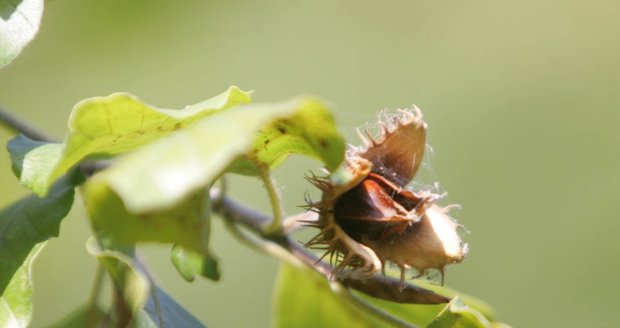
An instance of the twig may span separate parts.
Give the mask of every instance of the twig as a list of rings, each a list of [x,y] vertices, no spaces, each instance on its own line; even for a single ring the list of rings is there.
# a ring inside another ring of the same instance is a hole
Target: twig
[[[7,127],[12,130],[16,132],[20,133],[33,140],[42,141],[46,141],[50,142],[55,139],[41,132],[8,112],[7,110],[0,106],[0,122]]]
[[[278,244],[304,263],[330,279],[337,276],[332,267],[327,263],[319,260],[318,256],[309,251],[298,243],[291,240],[286,236],[263,236],[261,228],[271,219],[266,215],[256,211],[227,196],[221,196],[220,201],[213,205],[214,211],[226,218],[245,226],[263,238]],[[378,275],[374,275],[363,281],[344,277],[339,280],[346,286],[360,291],[371,296],[391,301],[416,304],[436,304],[449,302],[449,298],[434,293],[430,291],[411,284],[406,284],[404,289],[400,289],[401,283],[399,279]]]
[[[245,233],[236,226],[235,221],[245,225],[259,234],[261,230],[256,230],[251,227],[262,227],[261,222],[268,222],[269,218],[259,213],[253,212],[232,200],[225,197],[220,198],[219,206],[215,210],[225,217],[225,224],[234,236],[252,247],[268,253],[297,266],[302,263],[312,268],[328,279],[332,290],[354,305],[395,327],[402,328],[416,328],[416,326],[412,325],[369,303],[350,293],[346,286],[347,279],[337,281],[332,279],[334,276],[331,266],[321,261],[313,254],[309,252],[298,244],[293,242],[287,237],[282,237],[276,240],[271,239],[265,235],[263,238]],[[364,288],[359,289],[364,292]]]
[[[245,244],[252,248],[256,249],[294,264],[297,265],[303,265],[303,263],[280,245],[276,243],[272,242],[267,239],[263,239],[255,235],[243,232],[233,221],[224,218],[224,224],[231,234]]]
[[[374,275],[363,281],[346,277],[338,279],[332,267],[327,263],[322,261],[314,254],[285,235],[277,236],[269,236],[264,234],[262,228],[266,222],[270,221],[269,217],[259,212],[255,211],[232,199],[218,193],[219,201],[214,204],[214,210],[226,219],[225,223],[234,235],[238,238],[254,247],[293,263],[302,262],[328,279],[333,289],[343,296],[350,302],[387,323],[400,328],[411,328],[416,326],[410,324],[371,304],[350,293],[347,288],[352,288],[371,296],[382,299],[404,303],[427,304],[436,304],[448,302],[449,299],[433,292],[408,283],[402,290],[400,280],[380,275]],[[240,231],[234,222],[241,224],[258,235],[256,237]],[[284,221],[290,222],[294,218],[288,218]]]

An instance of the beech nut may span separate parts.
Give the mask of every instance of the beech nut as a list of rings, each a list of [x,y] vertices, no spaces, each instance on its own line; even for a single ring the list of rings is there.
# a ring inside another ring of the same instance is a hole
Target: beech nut
[[[336,274],[363,278],[383,270],[388,261],[397,265],[401,270],[401,282],[404,281],[405,273],[408,269],[415,269],[418,276],[426,274],[429,269],[439,270],[443,278],[444,268],[447,264],[462,262],[468,251],[468,245],[463,243],[457,231],[461,226],[447,214],[451,206],[441,207],[437,203],[441,196],[428,190],[414,190],[407,187],[415,175],[422,161],[426,145],[426,124],[419,109],[415,106],[410,109],[399,109],[396,114],[381,113],[378,123],[379,135],[375,137],[367,130],[363,133],[357,130],[364,145],[349,148],[342,166],[326,178],[311,177],[310,181],[324,192],[321,201],[309,204],[319,215],[319,220],[308,224],[321,230],[308,242],[305,246],[325,250],[324,256],[337,266]]]

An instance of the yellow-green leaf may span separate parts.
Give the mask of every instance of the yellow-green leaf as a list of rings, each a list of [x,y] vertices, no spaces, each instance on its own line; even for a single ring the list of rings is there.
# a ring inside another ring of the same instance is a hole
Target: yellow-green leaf
[[[329,109],[322,101],[309,97],[301,97],[286,102],[245,105],[200,119],[193,124],[152,142],[118,159],[110,166],[91,177],[82,189],[84,201],[95,230],[121,244],[132,245],[140,241],[173,243],[204,256],[209,256],[208,245],[208,221],[205,217],[204,205],[197,195],[205,195],[206,190],[220,175],[228,170],[234,171],[235,164],[245,161],[254,166],[274,167],[291,153],[298,153],[312,156],[321,160],[330,168],[337,167],[344,157],[344,140],[337,130]],[[209,265],[209,276],[215,277],[214,266]]]
[[[344,299],[333,293],[326,279],[314,272],[306,268],[295,267],[288,264],[282,264],[274,290],[274,301],[273,305],[274,315],[274,327],[278,328],[323,326],[328,327],[391,327],[390,325],[374,316],[350,304]],[[471,326],[474,327],[509,327],[493,323],[473,306],[478,306],[487,313],[493,312],[487,304],[467,295],[466,297],[472,306],[468,306],[459,301],[452,301],[448,305],[408,304],[391,302],[371,297],[360,293],[353,292],[367,302],[399,319],[419,327],[425,327],[431,323],[440,325],[438,327],[471,327],[469,326],[451,326],[442,324],[451,323],[469,322],[471,315],[481,322],[491,326]],[[456,293],[445,287],[435,286],[431,288],[436,292],[445,295]],[[431,285],[417,280],[415,284],[427,288]],[[453,299],[461,299],[457,296]]]
[[[337,131],[328,109],[321,101],[313,98],[298,98],[290,101],[279,103],[246,105],[203,119],[189,127],[148,145],[124,157],[108,169],[96,175],[87,183],[86,188],[102,188],[98,185],[106,185],[122,199],[127,209],[133,213],[146,213],[173,207],[194,191],[210,184],[225,171],[236,160],[241,157],[256,154],[258,165],[275,165],[290,153],[301,153],[321,159],[328,167],[334,168],[341,162],[344,155],[344,141]],[[274,130],[278,130],[278,124],[286,125],[295,131],[288,136],[283,133],[273,138],[263,136]],[[273,149],[264,144],[264,140],[273,140],[279,146]],[[322,118],[316,121],[312,116]]]
[[[84,100],[75,105],[69,120],[69,134],[64,143],[63,155],[58,164],[50,175],[48,186],[82,160],[90,158],[106,158],[133,150],[182,128],[201,118],[241,104],[249,103],[251,99],[249,94],[235,87],[230,87],[227,91],[217,96],[196,104],[184,108],[180,110],[160,109],[145,103],[133,95],[122,93],[118,93],[105,97],[96,97]]]
[[[326,279],[307,268],[297,267],[287,264],[282,264],[280,268],[274,289],[272,327],[277,328],[290,328],[339,327],[362,328],[381,327],[381,323],[375,318],[350,304],[345,300],[333,293]]]
[[[132,214],[125,206],[117,194],[111,191],[107,185],[102,183],[87,183],[87,188],[82,189],[82,195],[92,223],[94,230],[117,243],[125,245],[132,245],[138,242],[156,242],[177,244],[200,254],[208,254],[208,224],[205,220],[206,190],[202,190],[185,199],[174,207],[165,210]]]
[[[266,127],[262,128],[251,149],[250,157],[258,163],[272,168],[284,161],[289,154],[300,154],[310,156],[322,161],[328,169],[333,170],[338,167],[344,157],[344,144],[331,113],[323,104],[313,101],[308,101],[301,104],[300,108],[292,115],[276,121]]]

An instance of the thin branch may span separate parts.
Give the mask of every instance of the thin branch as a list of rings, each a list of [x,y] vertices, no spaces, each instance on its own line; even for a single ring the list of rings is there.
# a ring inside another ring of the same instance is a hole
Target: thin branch
[[[20,133],[33,140],[42,141],[46,141],[50,142],[55,139],[41,132],[28,124],[14,115],[8,112],[7,110],[0,106],[0,122],[11,130],[15,132]]]
[[[226,219],[223,220],[225,228],[229,231],[229,233],[243,244],[249,247],[260,251],[266,253],[265,247],[258,241],[258,237],[253,236],[243,233],[234,221]]]
[[[334,274],[331,266],[319,260],[315,255],[291,240],[284,235],[275,240],[267,236],[260,237],[243,232],[236,226],[235,221],[258,233],[262,231],[257,229],[265,222],[269,222],[269,218],[257,212],[250,210],[244,206],[224,196],[220,195],[215,210],[225,217],[225,225],[236,238],[249,245],[293,264],[298,265],[302,262],[315,270],[328,279],[332,290],[341,296],[353,305],[358,307],[364,311],[370,313],[385,322],[395,327],[402,328],[416,328],[416,327],[369,303],[350,293],[347,288],[347,279],[339,280],[333,280]],[[393,289],[400,285],[400,281],[394,281]],[[368,293],[363,286],[358,286],[360,291]],[[383,284],[386,281],[382,279]]]
[[[213,210],[220,215],[245,226],[265,239],[271,240],[287,250],[300,260],[328,278],[336,277],[336,273],[328,263],[320,261],[318,256],[308,250],[298,243],[285,236],[269,236],[261,235],[261,229],[265,223],[272,221],[269,216],[250,208],[227,196],[220,196],[220,200],[213,204]],[[411,284],[406,284],[404,289],[400,289],[401,281],[397,279],[380,275],[374,275],[365,280],[342,278],[341,281],[345,286],[353,288],[371,296],[400,303],[431,304],[445,303],[449,301],[448,298]],[[220,194],[215,190],[214,193]]]
[[[233,221],[224,219],[224,223],[230,232],[243,243],[279,258],[295,265],[302,265],[299,259],[285,249],[280,245],[259,237],[245,233],[239,229]],[[343,285],[337,281],[330,281],[330,287],[335,293],[342,297],[353,305],[377,317],[387,323],[398,328],[415,328],[417,327],[373,305],[353,294]],[[324,275],[330,272],[322,265],[318,271]]]
[[[228,219],[224,219],[225,226],[234,237],[250,247],[284,260],[296,265],[303,265],[303,263],[280,245],[269,240],[261,238],[255,235],[244,232],[238,227],[236,223]]]
[[[214,211],[226,218],[244,226],[262,238],[277,244],[288,251],[296,258],[323,275],[328,279],[332,279],[337,276],[332,267],[327,263],[319,260],[319,257],[285,235],[277,236],[268,236],[263,234],[262,229],[265,223],[270,222],[270,218],[266,215],[249,208],[237,201],[225,196],[221,196],[220,200],[213,205]],[[401,303],[424,304],[436,304],[449,302],[449,298],[411,284],[407,284],[401,290],[401,280],[381,275],[374,275],[363,281],[351,278],[338,278],[343,285],[374,297]]]

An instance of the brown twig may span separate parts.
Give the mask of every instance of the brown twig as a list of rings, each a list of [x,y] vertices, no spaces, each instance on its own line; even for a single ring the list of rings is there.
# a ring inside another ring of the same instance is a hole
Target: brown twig
[[[226,218],[242,225],[264,238],[276,243],[290,252],[293,256],[331,280],[337,277],[332,267],[327,263],[319,260],[318,256],[306,249],[298,243],[293,241],[287,236],[270,236],[262,235],[262,228],[264,224],[271,221],[270,217],[247,207],[241,203],[226,196],[219,196],[219,201],[213,204],[214,211]],[[436,304],[449,302],[449,298],[411,284],[407,284],[401,290],[401,281],[397,279],[377,274],[364,280],[349,278],[339,278],[339,282],[347,287],[352,288],[371,296],[378,298],[401,303],[424,304]]]

